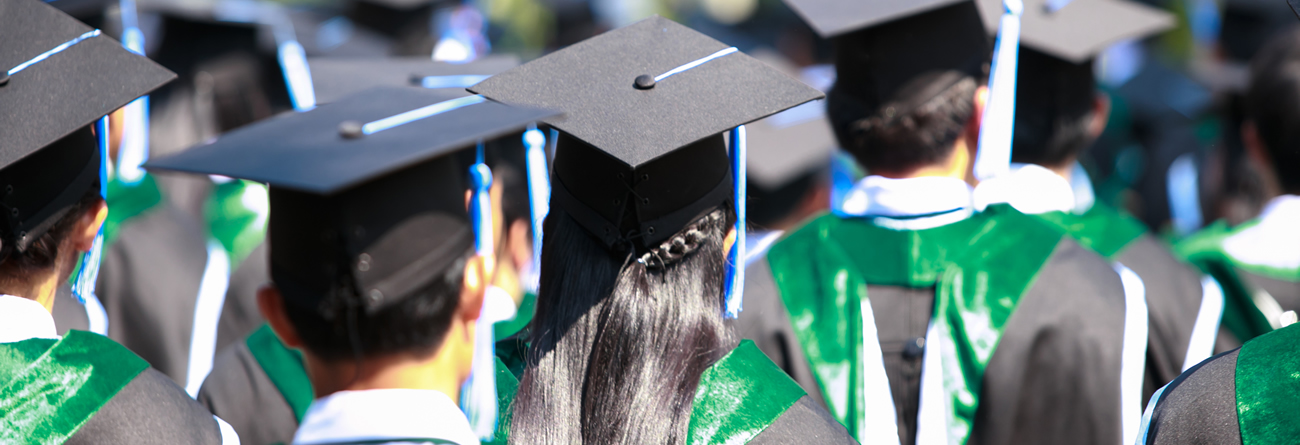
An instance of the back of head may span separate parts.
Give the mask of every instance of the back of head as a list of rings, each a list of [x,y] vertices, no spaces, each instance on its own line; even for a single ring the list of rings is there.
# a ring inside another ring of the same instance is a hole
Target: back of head
[[[1250,87],[1247,97],[1247,116],[1256,126],[1260,140],[1271,159],[1273,168],[1284,191],[1291,193],[1300,192],[1300,29],[1294,29],[1276,37],[1263,47],[1252,62]]]
[[[553,207],[546,221],[539,295],[528,362],[513,408],[511,443],[590,443],[597,444],[685,443],[695,391],[701,374],[735,345],[723,320],[726,254],[722,244],[730,223],[729,211],[713,210],[670,238],[665,244],[679,247],[656,249],[637,259],[633,253],[615,257],[561,207]]]
[[[869,170],[905,171],[945,159],[973,115],[975,92],[983,76],[988,55],[987,35],[978,11],[973,2],[962,2],[839,36],[835,41],[837,81],[827,100],[828,116],[840,145]]]
[[[1016,106],[1012,162],[1057,166],[1077,156],[1090,142],[1088,131],[1095,95],[1095,87],[1092,60],[1076,64],[1031,48],[1022,46],[1019,53],[1019,65],[1016,86]]]

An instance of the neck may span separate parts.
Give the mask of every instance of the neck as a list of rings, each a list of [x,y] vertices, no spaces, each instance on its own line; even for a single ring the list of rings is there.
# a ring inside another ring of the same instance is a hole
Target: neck
[[[1071,158],[1056,165],[1036,164],[1055,173],[1068,181],[1072,179],[1072,175],[1074,168],[1075,158]]]
[[[30,299],[42,304],[46,309],[52,311],[54,301],[59,283],[59,277],[67,276],[62,271],[66,268],[56,262],[56,266],[34,273],[27,273],[22,278],[0,278],[0,294],[12,295]],[[12,277],[17,274],[9,268],[0,273]]]
[[[938,162],[920,166],[914,169],[897,171],[883,170],[874,170],[870,173],[893,179],[901,179],[925,177],[948,177],[970,182],[971,158],[969,148],[964,138],[958,138],[948,156],[944,159]]]
[[[405,353],[363,358],[359,361],[344,359],[333,361],[324,361],[308,350],[304,350],[305,365],[317,398],[324,397],[340,391],[351,391],[381,389],[418,389],[439,391],[453,400],[459,400],[461,384],[468,378],[468,357],[472,357],[472,350],[465,352],[458,342],[445,340],[433,355],[421,356],[417,354]],[[464,328],[455,323],[446,336],[463,335]]]

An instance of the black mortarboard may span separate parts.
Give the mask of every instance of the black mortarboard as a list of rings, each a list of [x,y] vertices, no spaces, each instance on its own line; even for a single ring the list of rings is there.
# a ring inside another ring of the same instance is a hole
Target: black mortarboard
[[[830,38],[906,17],[918,15],[928,11],[970,0],[784,0],[793,9],[823,38]]]
[[[901,16],[896,13],[898,4],[912,2],[857,2],[864,5],[881,7],[845,7],[873,18],[868,28],[840,30],[835,39],[835,59],[838,79],[851,81],[837,82],[833,95],[854,99],[866,114],[876,113],[892,105],[896,115],[905,115],[912,108],[924,103],[963,79],[973,77],[982,80],[987,74],[986,64],[990,55],[988,38],[976,4],[969,0],[956,2],[918,2],[929,4],[925,9],[907,9],[911,15]],[[805,1],[787,0],[793,4],[820,4],[847,3],[842,0]],[[880,19],[878,15],[886,13],[889,19]],[[887,4],[894,8],[883,8]]]
[[[428,57],[379,58],[311,58],[309,62],[317,103],[327,103],[356,92],[378,86],[409,86],[444,89],[449,92],[458,92],[462,95],[469,95],[464,89],[490,76],[517,66],[519,60],[512,56],[491,56],[464,63],[435,62]]]
[[[273,280],[290,301],[308,308],[336,307],[320,305],[332,296],[360,298],[369,312],[406,296],[428,284],[435,275],[472,246],[474,237],[465,204],[465,164],[451,154],[474,148],[478,141],[509,133],[554,113],[533,109],[509,107],[475,96],[465,97],[440,91],[402,87],[378,87],[308,111],[282,115],[230,132],[209,145],[197,147],[170,157],[149,161],[147,168],[221,175],[269,183],[272,212],[268,232]]]
[[[3,210],[0,226],[3,243],[15,243],[20,252],[76,203],[100,174],[101,149],[88,125],[174,78],[174,74],[143,57],[127,51],[121,44],[49,5],[35,0],[0,0],[0,41],[5,45],[0,51],[0,183],[5,188],[0,203]]]
[[[1078,64],[1091,59],[1114,43],[1127,39],[1140,38],[1171,28],[1175,25],[1174,17],[1167,12],[1136,2],[1124,0],[1024,0],[1024,11],[1021,17],[1020,45]],[[1002,12],[1002,0],[977,0],[987,28],[990,33],[996,32]]]
[[[722,132],[821,97],[822,93],[726,45],[667,19],[655,17],[597,36],[492,77],[469,89],[500,102],[561,110],[567,115],[545,121],[560,131],[554,168],[552,204],[561,206],[592,234],[616,251],[630,248],[642,253],[659,244],[709,210],[729,201],[733,195],[730,166]]]

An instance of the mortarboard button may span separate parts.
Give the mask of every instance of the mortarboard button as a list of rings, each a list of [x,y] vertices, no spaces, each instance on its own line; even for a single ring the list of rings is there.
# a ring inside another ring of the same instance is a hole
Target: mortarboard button
[[[339,124],[339,132],[341,137],[348,139],[356,139],[364,136],[363,129],[363,124],[360,122],[352,120],[348,120]]]
[[[634,86],[638,89],[645,90],[653,88],[655,86],[656,82],[653,76],[646,74],[635,77]]]

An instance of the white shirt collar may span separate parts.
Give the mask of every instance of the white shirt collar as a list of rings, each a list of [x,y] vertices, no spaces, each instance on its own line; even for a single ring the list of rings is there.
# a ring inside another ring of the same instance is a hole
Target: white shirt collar
[[[960,179],[944,177],[923,177],[895,179],[872,175],[860,180],[846,195],[841,212],[850,216],[881,217],[875,223],[882,226],[903,230],[918,230],[946,225],[969,217],[972,211],[971,187]],[[887,218],[913,218],[891,220]],[[936,215],[927,217],[915,218],[925,215]]]
[[[1076,194],[1069,181],[1052,171],[1038,165],[1023,164],[1015,166],[1006,174],[981,182],[972,193],[975,208],[981,211],[993,204],[1007,203],[1022,213],[1031,214],[1040,214],[1054,211],[1073,212],[1076,207]]]
[[[438,391],[409,389],[377,389],[371,390],[338,392],[316,400],[310,405],[293,440],[295,445],[388,441],[398,442],[411,439],[435,439],[453,442],[459,445],[476,445],[480,443],[461,410],[449,397]]]
[[[1282,195],[1271,200],[1257,219],[1257,224],[1246,228],[1224,240],[1223,250],[1238,261],[1248,264],[1283,269],[1293,269],[1300,268],[1300,229],[1300,195]]]
[[[11,343],[36,338],[59,339],[53,318],[47,309],[39,303],[30,299],[9,295],[0,295],[0,343]]]

